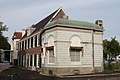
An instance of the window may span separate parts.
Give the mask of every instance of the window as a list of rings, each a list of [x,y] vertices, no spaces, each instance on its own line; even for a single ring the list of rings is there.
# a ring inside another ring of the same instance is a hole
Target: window
[[[48,50],[49,54],[49,63],[54,63],[54,47],[52,46],[50,47],[45,48]]]
[[[53,49],[49,49],[49,63],[54,63],[54,53]]]
[[[25,40],[25,49],[27,49],[27,40]]]
[[[80,61],[80,52],[82,52],[82,47],[71,47],[70,50],[70,57],[72,62],[76,62]]]
[[[35,47],[37,47],[37,34],[35,37]]]
[[[32,62],[33,58],[32,60],[32,55],[30,55],[30,66],[32,66]]]
[[[30,48],[30,39],[28,39],[28,48]]]
[[[24,50],[24,41],[22,41],[22,50]]]
[[[33,48],[33,36],[31,39],[31,48]]]
[[[36,66],[37,54],[35,54],[34,57],[34,66]]]
[[[27,55],[27,66],[29,66],[29,55]]]
[[[38,45],[41,45],[41,37],[39,33],[38,38]]]
[[[42,57],[41,59],[41,54],[39,54],[38,57],[38,64],[41,69],[41,63]]]

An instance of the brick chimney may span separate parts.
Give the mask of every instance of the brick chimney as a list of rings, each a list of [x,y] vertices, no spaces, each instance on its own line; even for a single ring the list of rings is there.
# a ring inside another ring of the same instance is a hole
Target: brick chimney
[[[101,20],[96,20],[95,24],[100,25],[98,26],[103,27],[103,21]]]

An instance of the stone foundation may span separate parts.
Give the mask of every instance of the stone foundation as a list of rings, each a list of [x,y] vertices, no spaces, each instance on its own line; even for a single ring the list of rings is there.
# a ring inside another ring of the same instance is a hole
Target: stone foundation
[[[93,72],[91,67],[72,67],[58,68],[49,67],[45,67],[41,69],[42,74],[49,75],[68,75],[81,74],[88,74]],[[95,70],[95,72],[101,72],[102,71],[100,67],[96,67]]]

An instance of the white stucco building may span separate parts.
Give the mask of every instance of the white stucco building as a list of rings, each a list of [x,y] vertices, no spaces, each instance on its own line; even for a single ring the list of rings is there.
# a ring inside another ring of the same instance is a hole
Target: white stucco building
[[[14,32],[12,37],[11,50],[10,57],[10,61],[13,65],[17,65],[18,63],[18,42],[21,38],[22,36],[22,32]]]
[[[70,20],[62,8],[60,8],[42,20],[38,23],[26,29],[25,34],[20,40],[19,43],[18,48],[19,52],[18,56],[19,60],[19,65],[31,69],[29,68],[33,69],[33,67],[37,69],[40,69],[42,74],[57,75],[63,75],[82,74],[91,73],[95,72],[99,72],[103,71],[103,49],[102,45],[103,33],[103,24],[102,20],[97,20],[95,24],[93,23],[86,22],[82,21]]]
[[[103,31],[102,27],[98,26],[98,25],[86,22],[77,21],[64,19],[59,19],[50,23],[44,28],[45,30],[42,34],[42,46],[43,50],[42,59],[44,59],[43,62],[43,72],[46,74],[61,74],[59,75],[66,74],[71,74],[82,73],[82,74],[86,73],[97,72],[101,72],[103,69],[103,50],[102,43],[103,35]]]

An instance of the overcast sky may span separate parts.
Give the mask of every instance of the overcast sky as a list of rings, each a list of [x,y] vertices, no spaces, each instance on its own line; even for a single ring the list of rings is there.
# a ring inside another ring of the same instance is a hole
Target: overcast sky
[[[47,16],[54,11],[60,7],[62,7],[67,14],[70,18],[70,19],[84,21],[95,23],[96,20],[98,19],[102,19],[104,23],[104,30],[105,28],[104,35],[104,39],[109,39],[112,37],[116,36],[119,41],[120,41],[120,19],[120,0],[0,0],[0,21],[4,22],[4,24],[5,24],[9,27],[9,31],[4,33],[5,36],[9,37],[9,41],[11,42],[11,37],[13,33],[13,32],[17,31],[21,31],[23,29],[21,28],[26,28],[38,22],[42,19]]]

